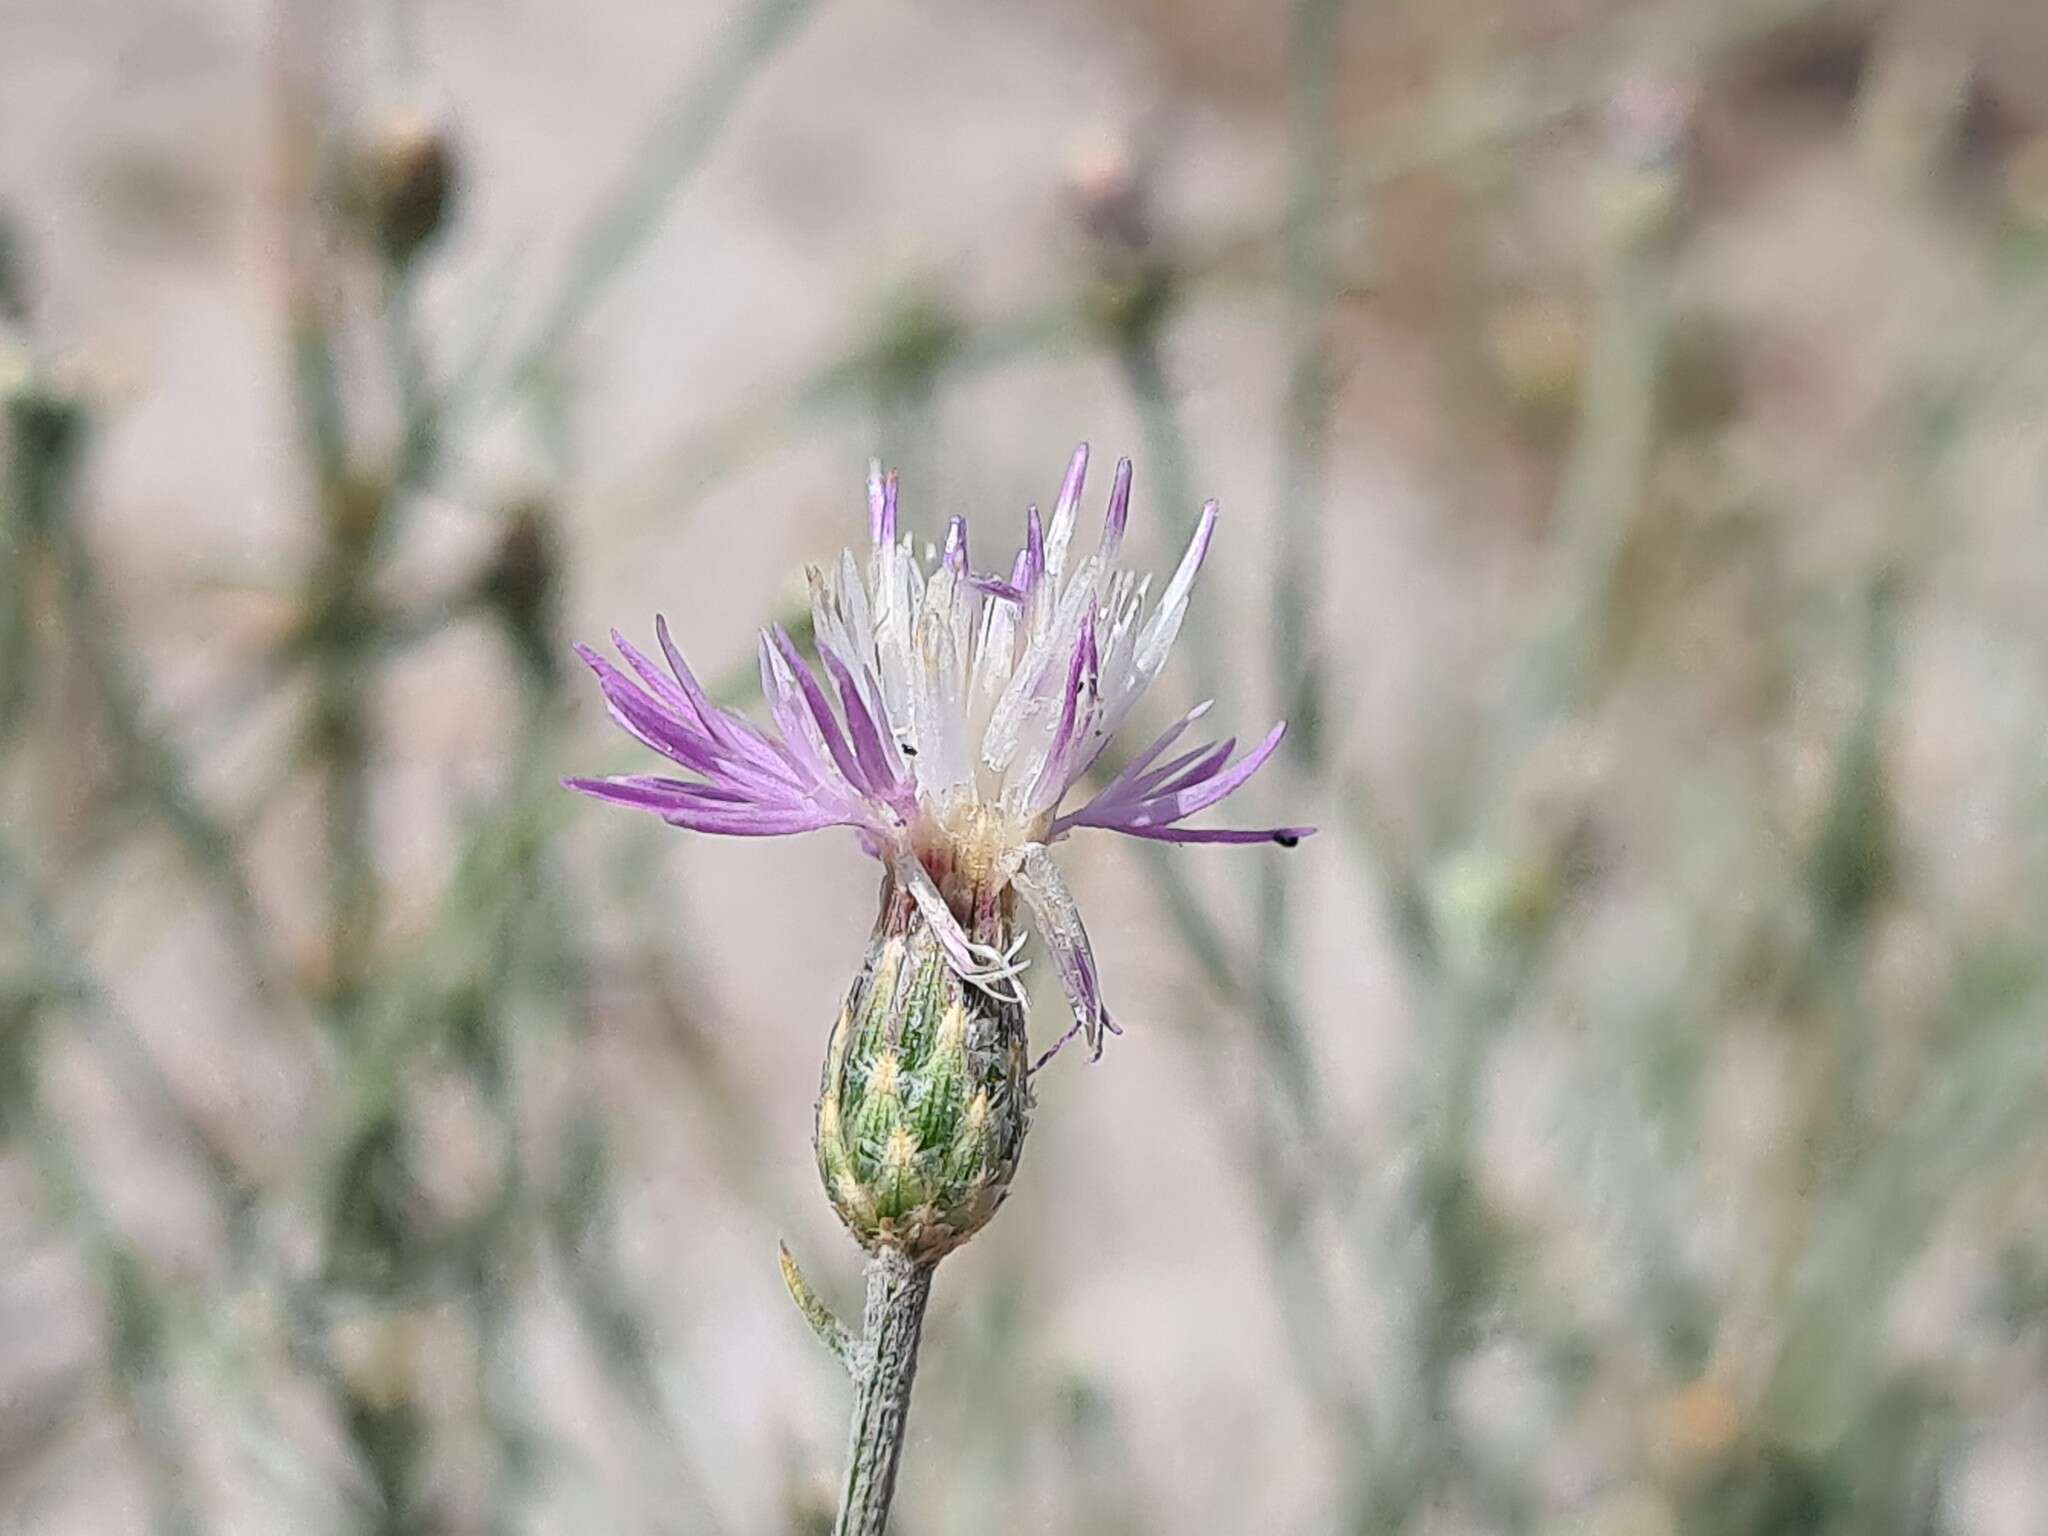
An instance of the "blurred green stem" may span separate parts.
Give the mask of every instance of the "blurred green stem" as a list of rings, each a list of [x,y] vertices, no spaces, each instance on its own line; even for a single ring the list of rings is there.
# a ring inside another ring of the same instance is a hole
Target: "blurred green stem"
[[[1673,250],[1662,199],[1676,205],[1678,172],[1624,168],[1609,171],[1608,199],[1648,204],[1647,210],[1608,211],[1610,224],[1596,298],[1579,417],[1553,517],[1553,539],[1536,586],[1539,609],[1522,676],[1506,711],[1514,740],[1500,761],[1518,765],[1532,742],[1588,703],[1600,688],[1602,652],[1618,566],[1642,510],[1644,486],[1658,440]]]
[[[168,1078],[134,1020],[122,1010],[89,967],[87,960],[60,927],[48,892],[11,841],[0,837],[0,894],[10,895],[21,910],[18,921],[34,948],[39,964],[29,979],[34,990],[53,1000],[60,999],[98,1014],[109,1030],[109,1069],[124,1088],[161,1105],[177,1139],[187,1148],[225,1211],[242,1247],[247,1243],[246,1221],[258,1193],[227,1148],[191,1109]]]
[[[417,485],[429,477],[440,445],[439,417],[429,380],[415,312],[414,269],[410,262],[399,261],[386,264],[383,304],[387,365],[402,427],[400,447],[391,477],[395,493]]]
[[[189,1474],[180,1429],[164,1375],[163,1299],[155,1292],[141,1258],[121,1236],[73,1159],[64,1124],[36,1098],[31,1107],[32,1122],[25,1136],[40,1181],[64,1226],[77,1237],[103,1292],[110,1368],[118,1409],[131,1431],[143,1470],[152,1528],[161,1536],[199,1536],[202,1527],[188,1493]]]
[[[1260,1059],[1276,1069],[1302,1142],[1312,1148],[1327,1149],[1325,1114],[1303,1023],[1290,995],[1274,983],[1262,961],[1247,963],[1240,946],[1223,930],[1186,874],[1175,849],[1146,845],[1142,860],[1181,939],[1199,960],[1218,994],[1244,1010],[1270,1047],[1271,1055]],[[1154,335],[1149,329],[1125,338],[1117,357],[1146,433],[1146,440],[1170,494],[1191,498],[1186,436]],[[1215,698],[1221,690],[1221,662],[1207,626],[1189,625],[1183,639],[1190,644],[1198,695]],[[1252,984],[1245,982],[1245,970],[1253,971]]]
[[[73,494],[79,453],[86,428],[82,411],[75,404],[39,396],[14,405],[16,494],[23,526],[44,540],[57,570],[58,598],[70,641],[103,705],[113,761],[124,773],[122,788],[153,808],[213,895],[224,920],[227,939],[257,993],[272,1001],[284,996],[281,978],[266,941],[267,929],[228,832],[201,800],[176,750],[147,720],[138,670],[125,645],[119,620],[102,594],[91,552],[77,523]]]
[[[1343,169],[1340,199],[1347,206],[1372,196],[1391,182],[1419,171],[1510,147],[1609,99],[1617,77],[1648,60],[1682,61],[1689,73],[1702,77],[1727,56],[1805,18],[1840,8],[1839,0],[1666,0],[1619,8],[1607,20],[1578,30],[1551,50],[1510,58],[1483,72],[1453,71],[1420,105],[1374,136],[1374,147],[1351,157]]]
[[[27,523],[17,494],[0,495],[0,743],[19,739],[17,725],[32,698],[33,644],[34,557],[38,543]]]
[[[1829,4],[1831,0],[1742,0],[1725,8],[1678,0],[1586,30],[1547,55],[1505,62],[1482,78],[1461,73],[1378,137],[1377,147],[1348,159],[1335,197],[1338,211],[1363,207],[1394,182],[1491,150],[1502,150],[1604,100],[1618,71],[1642,55],[1646,40],[1685,39],[1698,67]],[[664,517],[697,500],[777,439],[777,432],[835,407],[863,408],[871,403],[872,344],[865,336],[845,353],[703,425],[684,429],[668,446],[592,498],[597,505]],[[1057,351],[1094,331],[1088,300],[1063,295],[1010,316],[978,318],[964,324],[948,366],[954,375],[970,375]],[[1182,302],[1199,292],[1263,282],[1262,257],[1275,243],[1271,214],[1204,239],[1175,265],[1174,294]],[[1172,398],[1154,358],[1119,356],[1145,431],[1148,454],[1174,508],[1193,499],[1173,490],[1170,463],[1189,460],[1171,449],[1150,402]],[[1215,675],[1200,668],[1199,638],[1190,639],[1198,677]]]
[[[674,94],[644,142],[627,177],[611,200],[585,222],[572,248],[562,282],[531,339],[521,348],[509,370],[508,387],[515,392],[530,390],[554,364],[562,348],[609,285],[656,229],[661,212],[706,160],[718,134],[762,68],[794,36],[815,7],[815,0],[748,0],[712,59]]]
[[[1324,1186],[1344,1183],[1349,1163],[1331,1136],[1304,1025],[1290,991],[1278,984],[1275,966],[1266,956],[1252,957],[1222,929],[1172,848],[1147,845],[1140,850],[1141,862],[1178,934],[1218,997],[1247,1020],[1258,1035],[1253,1089],[1241,1134],[1228,1139],[1239,1150],[1261,1228],[1277,1311],[1303,1391],[1335,1436],[1346,1444],[1359,1443],[1368,1431],[1363,1404],[1334,1344],[1339,1332],[1336,1301],[1306,1239],[1313,1199]],[[1147,458],[1170,508],[1193,506],[1192,458],[1176,392],[1167,372],[1158,328],[1165,312],[1149,310],[1117,339],[1116,360],[1143,430]],[[1192,624],[1183,631],[1198,697],[1216,697],[1222,689],[1222,660],[1212,627]],[[1219,1086],[1230,1076],[1211,1045],[1197,1045],[1196,1058]]]
[[[1303,777],[1312,769],[1322,709],[1312,673],[1324,493],[1334,385],[1327,330],[1333,266],[1331,243],[1338,156],[1335,119],[1335,84],[1343,0],[1296,0],[1291,41],[1291,116],[1294,174],[1283,238],[1285,287],[1291,351],[1280,448],[1279,535],[1273,581],[1273,675],[1283,714],[1292,725],[1285,750]],[[1267,860],[1268,871],[1279,871],[1283,861]],[[1268,941],[1279,931],[1269,919]]]
[[[1285,237],[1286,283],[1292,352],[1280,455],[1279,540],[1271,593],[1274,634],[1271,664],[1276,694],[1291,728],[1283,748],[1297,790],[1309,787],[1322,711],[1311,655],[1319,584],[1321,514],[1333,388],[1326,332],[1332,262],[1328,248],[1336,172],[1335,81],[1343,0],[1296,0],[1290,45],[1292,131],[1295,165]],[[1261,862],[1260,937],[1251,954],[1258,1019],[1314,1149],[1325,1144],[1312,1047],[1299,1013],[1290,960],[1294,945],[1287,907],[1291,860],[1269,850]]]
[[[324,802],[328,899],[328,987],[330,999],[345,1013],[355,1005],[368,967],[376,904],[376,878],[369,845],[369,785],[370,735],[361,555],[340,539],[331,548],[320,601],[328,607],[315,668],[313,746],[325,772]]]

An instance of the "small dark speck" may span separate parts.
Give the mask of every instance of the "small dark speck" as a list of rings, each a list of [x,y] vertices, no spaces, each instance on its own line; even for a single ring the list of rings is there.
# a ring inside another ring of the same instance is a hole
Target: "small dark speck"
[[[1273,840],[1282,847],[1289,848],[1296,847],[1300,841],[1300,836],[1287,832],[1279,832],[1274,834]]]
[[[904,755],[913,758],[917,756],[917,749],[912,745],[906,743],[901,745],[901,750]]]

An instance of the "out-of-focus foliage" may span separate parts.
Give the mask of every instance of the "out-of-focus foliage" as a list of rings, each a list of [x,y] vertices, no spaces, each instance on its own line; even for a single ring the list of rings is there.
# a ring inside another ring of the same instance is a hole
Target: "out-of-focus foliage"
[[[802,1136],[826,1030],[873,913],[849,903],[838,935],[793,931],[792,863],[743,887],[722,852],[571,800],[556,778],[624,759],[565,662],[567,638],[635,611],[613,588],[686,538],[690,601],[829,550],[803,501],[750,494],[828,443],[853,469],[870,446],[906,461],[906,506],[1024,499],[1009,465],[1058,461],[1071,388],[1131,435],[1155,530],[1229,480],[1216,588],[1186,637],[1185,687],[1295,722],[1271,797],[1324,834],[1238,880],[1185,849],[1106,854],[1132,1038],[1039,1080],[1040,1128],[999,1221],[940,1277],[898,1523],[903,1531],[1596,1532],[1609,1536],[2019,1536],[2048,1529],[2048,776],[2048,536],[2048,101],[2038,89],[2048,23],[2025,5],[1138,3],[1023,19],[745,0],[679,49],[691,62],[636,151],[610,144],[542,234],[559,265],[459,247],[486,184],[437,82],[495,57],[485,21],[287,5],[248,64],[266,91],[257,325],[231,370],[274,377],[275,424],[200,409],[202,470],[276,438],[289,465],[227,514],[105,494],[102,462],[162,386],[79,345],[118,332],[123,293],[64,279],[85,234],[41,216],[27,158],[1,149],[0,424],[0,1529],[796,1532],[827,1529],[844,1388],[779,1297],[775,1234],[833,1232]],[[825,146],[747,104],[815,55],[870,97],[906,29],[970,81],[1004,81],[1016,50],[1113,55],[1168,106],[1083,148],[1027,142],[1045,177],[1039,225],[982,232],[981,251],[1043,244],[1037,286],[964,281],[912,238],[912,275],[872,285],[807,236],[825,292],[866,291],[775,385],[733,388],[677,334],[671,447],[623,449],[620,394],[596,319],[669,228],[738,243],[685,196],[718,155],[760,149],[762,193],[843,234],[865,218],[781,156],[868,154],[914,191],[931,141],[1032,135],[991,82],[905,143],[853,108]],[[109,223],[174,249],[219,214],[170,128],[147,154],[81,161]],[[751,695],[745,631],[701,625],[736,658],[722,695]],[[88,22],[46,6],[20,57]],[[429,762],[437,730],[460,736],[462,773]],[[721,497],[724,544],[684,519]],[[585,7],[574,28],[656,26]]]

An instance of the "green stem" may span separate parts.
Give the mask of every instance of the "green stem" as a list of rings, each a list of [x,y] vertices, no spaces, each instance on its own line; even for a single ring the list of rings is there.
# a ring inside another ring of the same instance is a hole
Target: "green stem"
[[[1256,1212],[1264,1229],[1263,1253],[1292,1361],[1317,1412],[1346,1443],[1362,1444],[1371,1426],[1344,1364],[1328,1347],[1336,1332],[1336,1303],[1304,1240],[1312,1202],[1357,1183],[1339,1139],[1331,1135],[1306,1026],[1290,990],[1280,983],[1270,934],[1253,955],[1228,937],[1169,849],[1147,845],[1142,860],[1174,926],[1219,999],[1249,1020],[1268,1048],[1256,1054],[1263,1073],[1233,1145],[1241,1150]],[[1116,349],[1116,361],[1141,422],[1148,464],[1153,465],[1169,507],[1192,506],[1192,454],[1155,322],[1130,332]],[[1183,632],[1199,697],[1218,696],[1223,671],[1213,630],[1193,624]],[[1197,1059],[1219,1085],[1231,1071],[1206,1044]],[[1307,689],[1282,689],[1293,701]],[[1290,497],[1301,487],[1290,478]]]
[[[866,1269],[867,1285],[862,1334],[854,1369],[855,1403],[849,1430],[847,1461],[835,1536],[880,1536],[885,1529],[907,1423],[908,1410],[933,1269],[885,1247],[872,1255]]]
[[[1326,333],[1332,262],[1329,249],[1337,163],[1335,74],[1343,0],[1297,0],[1292,21],[1291,51],[1294,175],[1283,239],[1291,354],[1280,451],[1279,541],[1272,586],[1274,636],[1270,661],[1276,699],[1291,728],[1285,746],[1293,787],[1306,788],[1317,765],[1316,741],[1323,727],[1315,638],[1323,499],[1332,406],[1332,365]],[[1253,1015],[1274,1045],[1296,1105],[1306,1107],[1314,1100],[1312,1054],[1297,1019],[1290,974],[1289,861],[1268,857],[1260,868],[1260,941],[1252,954],[1253,989],[1260,1003]]]
[[[1294,176],[1282,238],[1290,357],[1280,450],[1279,537],[1273,584],[1275,630],[1271,663],[1278,697],[1293,727],[1285,749],[1303,777],[1315,767],[1315,739],[1321,727],[1314,650],[1323,506],[1331,425],[1334,366],[1327,334],[1327,311],[1333,288],[1332,228],[1338,160],[1336,124],[1336,64],[1343,0],[1296,0],[1291,45]]]
[[[161,1297],[153,1289],[145,1266],[121,1233],[77,1164],[64,1123],[36,1098],[29,1106],[30,1121],[26,1139],[30,1162],[55,1213],[76,1236],[104,1294],[105,1323],[116,1406],[141,1462],[151,1530],[159,1536],[197,1536],[203,1526],[191,1499],[192,1483],[183,1428],[172,1399]]]
[[[317,687],[316,738],[326,768],[325,802],[330,982],[332,1000],[346,1011],[356,1005],[368,968],[370,944],[375,922],[376,880],[369,849],[369,719],[355,645],[341,640],[322,656]]]
[[[19,515],[30,534],[43,540],[57,573],[57,602],[73,648],[100,702],[123,792],[156,814],[219,906],[228,938],[254,989],[266,1002],[283,995],[283,982],[266,938],[269,929],[241,866],[231,835],[201,798],[181,756],[166,733],[149,720],[140,671],[113,607],[102,592],[93,556],[76,521],[76,474],[86,422],[74,406],[44,401],[34,407],[17,404],[14,424],[19,440],[15,470]]]
[[[536,332],[518,353],[507,378],[511,392],[529,391],[613,280],[658,228],[662,214],[707,158],[724,125],[767,63],[796,35],[815,8],[814,0],[757,0],[736,17],[725,40],[701,72],[686,82],[663,110],[618,191],[579,231],[565,274]]]
[[[165,1074],[136,1021],[123,1010],[92,971],[85,957],[60,928],[53,900],[18,848],[8,839],[0,837],[0,892],[22,908],[18,919],[40,963],[29,974],[38,990],[97,1014],[107,1029],[108,1069],[120,1087],[159,1105],[173,1136],[189,1150],[239,1234],[255,1201],[257,1191],[230,1151],[192,1108]]]

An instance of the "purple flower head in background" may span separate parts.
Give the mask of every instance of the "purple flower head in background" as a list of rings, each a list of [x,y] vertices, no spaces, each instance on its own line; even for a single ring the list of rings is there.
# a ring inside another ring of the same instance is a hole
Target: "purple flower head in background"
[[[1077,809],[1060,809],[1166,662],[1215,527],[1217,503],[1208,502],[1173,577],[1148,611],[1149,582],[1118,564],[1130,494],[1130,462],[1119,462],[1098,549],[1075,561],[1071,548],[1088,456],[1076,449],[1050,520],[1029,509],[1025,542],[1004,575],[977,572],[969,561],[967,520],[953,517],[942,549],[927,546],[922,561],[897,529],[896,476],[870,471],[868,550],[807,571],[820,674],[779,626],[762,632],[761,683],[774,731],[712,703],[657,618],[666,671],[615,631],[612,638],[633,677],[584,646],[613,718],[632,736],[695,775],[568,780],[569,787],[702,832],[765,837],[847,825],[911,898],[963,979],[1016,1003],[1024,932],[1008,923],[1011,890],[1022,897],[1057,968],[1079,1030],[1099,1055],[1104,1028],[1112,1030],[1082,918],[1048,850],[1073,830],[1092,827],[1165,842],[1295,843],[1312,828],[1216,829],[1181,824],[1243,785],[1278,746],[1282,724],[1234,761],[1235,739],[1184,748],[1183,737],[1210,705],[1190,709]]]

